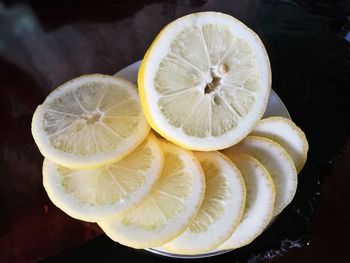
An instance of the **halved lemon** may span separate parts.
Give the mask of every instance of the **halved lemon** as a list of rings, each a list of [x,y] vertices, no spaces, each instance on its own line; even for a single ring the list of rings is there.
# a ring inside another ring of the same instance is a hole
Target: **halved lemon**
[[[242,23],[231,16],[222,13],[212,12],[203,12],[188,15],[180,18],[166,26],[158,35],[142,60],[138,76],[138,83],[142,104],[147,120],[158,133],[169,140],[187,149],[205,151],[223,149],[233,145],[245,137],[254,127],[265,111],[271,88],[271,71],[268,56],[262,42],[256,34]]]
[[[263,137],[253,136],[247,136],[246,138],[236,145],[222,151],[226,156],[231,156],[236,153],[243,153],[248,154],[259,160],[267,169],[274,182],[276,190],[276,198],[273,212],[274,216],[280,213],[292,200],[296,192],[298,179],[297,176],[297,172],[293,160],[283,147],[271,140]]]
[[[280,117],[271,117],[260,120],[254,129],[251,134],[268,138],[280,144],[289,153],[292,158],[294,162],[298,172],[300,172],[306,162],[308,149],[309,148],[307,140],[304,132],[292,121],[286,118]]]
[[[163,166],[163,154],[157,140],[154,135],[150,134],[144,142],[132,152],[121,160],[114,163],[91,169],[72,169],[57,165],[47,159],[44,160],[43,171],[43,183],[49,197],[54,204],[69,215],[77,219],[90,222],[95,222],[106,218],[115,216],[133,207],[145,199],[160,176]]]
[[[98,222],[103,231],[113,240],[125,245],[136,248],[144,248],[160,246],[173,239],[185,230],[199,209],[204,195],[205,187],[205,180],[203,172],[198,161],[191,152],[183,149],[169,142],[161,141],[161,145],[164,155],[164,167],[160,178],[147,199],[134,209],[118,217]]]
[[[247,197],[242,221],[240,223],[230,238],[217,248],[217,250],[232,249],[239,248],[252,242],[255,238],[261,234],[271,221],[273,214],[276,193],[273,181],[266,168],[255,158],[249,155],[231,152],[227,157],[236,165],[241,172],[247,189]]]
[[[48,159],[63,166],[75,168],[81,168],[94,167],[119,160],[137,147],[144,139],[150,131],[150,127],[147,123],[142,111],[136,87],[132,83],[120,78],[96,74],[79,77],[67,82],[51,92],[42,105],[38,106],[33,116],[32,125],[32,134],[41,153]]]
[[[216,152],[196,152],[195,155],[200,162],[205,175],[206,183],[206,189],[203,201],[200,209],[196,216],[191,222],[186,231],[170,242],[162,246],[166,250],[173,253],[182,254],[198,254],[207,252],[217,247],[232,235],[242,218],[246,199],[246,188],[241,173],[231,161],[227,157],[220,153]]]

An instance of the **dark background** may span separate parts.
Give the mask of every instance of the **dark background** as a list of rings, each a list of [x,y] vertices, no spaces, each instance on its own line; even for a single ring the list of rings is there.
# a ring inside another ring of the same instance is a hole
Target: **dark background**
[[[41,171],[42,157],[35,145],[30,132],[31,117],[35,109],[55,86],[80,75],[91,73],[113,74],[133,62],[140,60],[159,30],[172,20],[185,14],[208,10],[225,12],[238,18],[258,33],[267,48],[270,57],[273,75],[273,88],[285,103],[294,121],[305,131],[310,144],[309,159],[299,178],[299,185],[295,199],[268,230],[249,246],[202,262],[247,262],[350,262],[350,209],[349,205],[350,167],[350,94],[350,66],[349,62],[350,34],[350,1],[321,0],[317,1],[210,0],[126,1],[48,1],[0,1],[0,262],[69,262],[74,260],[100,262],[141,260],[145,262],[177,262],[139,250],[134,250],[114,243],[104,236],[96,225],[81,222],[68,217],[50,202],[42,185]]]

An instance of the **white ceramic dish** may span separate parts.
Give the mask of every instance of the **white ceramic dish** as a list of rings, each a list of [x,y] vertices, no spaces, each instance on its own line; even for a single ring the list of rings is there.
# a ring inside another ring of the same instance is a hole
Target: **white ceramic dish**
[[[265,112],[264,117],[275,116],[280,116],[291,119],[291,118],[287,109],[275,91],[272,90],[269,99],[267,107]],[[211,252],[202,254],[194,255],[187,255],[175,254],[164,251],[159,249],[149,248],[147,251],[160,255],[173,258],[203,258],[210,257],[226,253],[233,250],[224,250]],[[138,71],[141,61],[138,61],[124,68],[115,74],[116,75],[124,78],[130,81],[136,85]],[[269,224],[271,225],[273,221]]]

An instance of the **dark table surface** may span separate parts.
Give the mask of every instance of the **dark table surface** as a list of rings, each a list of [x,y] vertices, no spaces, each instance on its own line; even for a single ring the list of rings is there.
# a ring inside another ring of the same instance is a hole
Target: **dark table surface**
[[[269,229],[249,246],[205,261],[246,262],[350,262],[350,197],[349,193],[350,179],[350,103],[349,24],[350,4],[348,0],[284,1],[240,0],[192,0],[138,1],[0,1],[0,224],[0,262],[69,262],[75,260],[90,262],[117,262],[138,259],[148,262],[169,262],[170,260],[139,250],[134,250],[114,243],[106,237],[96,225],[82,222],[69,217],[53,205],[48,198],[42,185],[41,165],[43,159],[33,141],[30,130],[31,117],[35,109],[56,86],[72,78],[89,73],[113,74],[124,67],[142,58],[147,48],[161,28],[174,19],[186,14],[207,10],[224,12],[232,15],[244,22],[259,34],[269,53],[273,75],[273,88],[285,103],[294,121],[305,131],[310,144],[309,159],[299,178],[298,190],[294,200]]]

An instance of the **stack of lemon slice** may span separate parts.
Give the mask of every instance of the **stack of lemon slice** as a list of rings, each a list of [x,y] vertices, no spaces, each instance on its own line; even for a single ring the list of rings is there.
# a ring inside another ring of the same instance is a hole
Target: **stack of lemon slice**
[[[83,76],[72,80],[55,89],[35,111],[32,123],[32,134],[39,149],[45,158],[43,166],[43,183],[48,195],[54,204],[72,217],[89,222],[97,222],[109,237],[119,243],[136,248],[155,248],[179,254],[194,255],[219,250],[237,248],[252,242],[292,200],[297,188],[297,174],[303,167],[307,158],[308,144],[304,133],[290,120],[278,116],[260,120],[265,111],[271,88],[271,73],[268,56],[262,43],[257,35],[238,20],[226,14],[211,12],[204,12],[190,15],[177,19],[162,30],[145,55],[138,74],[138,88],[128,81],[121,78],[96,74]],[[151,129],[156,131],[159,136],[155,136]]]

